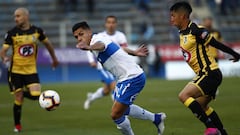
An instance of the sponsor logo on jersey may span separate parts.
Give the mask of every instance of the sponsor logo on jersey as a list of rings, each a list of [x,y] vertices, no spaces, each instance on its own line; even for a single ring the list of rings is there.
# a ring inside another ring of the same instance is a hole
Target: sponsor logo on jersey
[[[19,47],[19,54],[22,56],[26,57],[31,56],[34,52],[34,46],[30,44],[28,45],[23,45]]]

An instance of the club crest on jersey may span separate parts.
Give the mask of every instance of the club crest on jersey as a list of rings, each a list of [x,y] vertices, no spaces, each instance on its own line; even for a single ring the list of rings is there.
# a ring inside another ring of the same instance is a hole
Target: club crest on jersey
[[[183,39],[183,44],[186,44],[187,42],[187,36],[184,36]]]
[[[30,44],[31,45],[23,45],[19,47],[19,53],[20,55],[25,57],[30,56],[34,53],[34,46]]]
[[[36,38],[33,34],[32,36],[32,41],[35,42],[38,40]]]

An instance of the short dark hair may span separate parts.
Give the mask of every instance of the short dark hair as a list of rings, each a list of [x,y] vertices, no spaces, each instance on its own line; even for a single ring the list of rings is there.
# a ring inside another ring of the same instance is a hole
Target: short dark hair
[[[85,29],[90,29],[89,24],[88,26],[87,22],[83,21],[84,22],[81,22],[74,24],[72,28],[72,32],[73,32],[80,28]]]
[[[112,15],[108,15],[107,17],[106,15],[105,21],[109,18],[114,18],[116,21],[117,23],[118,20],[116,16]]]
[[[190,15],[192,11],[192,7],[191,6],[188,2],[184,1],[179,1],[181,2],[176,2],[175,4],[171,6],[170,11],[177,11],[181,10],[185,11],[188,15]]]

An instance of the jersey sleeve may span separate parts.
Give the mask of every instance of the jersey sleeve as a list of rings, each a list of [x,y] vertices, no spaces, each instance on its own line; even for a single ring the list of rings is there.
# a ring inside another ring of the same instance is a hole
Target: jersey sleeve
[[[112,42],[109,37],[106,36],[101,34],[95,34],[95,36],[94,34],[90,43],[90,46],[96,44],[94,43],[100,42],[104,44],[105,46],[105,50],[109,44],[112,43]]]
[[[4,41],[3,46],[7,46],[8,45],[9,46],[13,44],[13,41],[11,37],[11,32],[7,32],[4,37]]]
[[[48,37],[44,34],[46,33],[42,30],[44,29],[38,28],[38,31],[40,35],[38,39],[40,40],[38,41],[42,41],[46,39]]]
[[[122,32],[120,37],[119,35],[119,45],[122,47],[127,47],[128,46],[127,42],[127,38],[126,37]]]
[[[212,38],[212,36],[210,32],[206,29],[202,27],[199,27],[195,24],[194,23],[191,27],[193,34],[197,36],[196,37],[197,42],[198,42],[204,45],[208,45],[210,41]]]
[[[85,52],[87,53],[88,62],[90,63],[95,62],[94,55],[89,51]]]

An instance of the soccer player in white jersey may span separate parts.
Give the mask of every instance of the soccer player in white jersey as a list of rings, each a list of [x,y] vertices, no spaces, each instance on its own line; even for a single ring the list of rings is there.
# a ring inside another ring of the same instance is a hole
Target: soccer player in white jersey
[[[127,45],[127,39],[124,33],[120,31],[117,30],[117,23],[118,21],[116,16],[109,15],[111,16],[107,16],[105,19],[105,29],[104,31],[99,33],[100,34],[102,34],[108,36],[114,43],[118,44],[122,47],[127,47],[128,43]]]
[[[121,46],[124,50],[125,51],[129,54],[135,56],[135,51],[128,48],[128,45],[126,35],[122,32],[117,30],[117,26],[118,22],[117,17],[112,15],[110,15],[105,18],[105,31],[98,33],[104,35],[108,37],[115,43]]]
[[[89,109],[92,102],[96,100],[105,96],[107,96],[114,90],[116,82],[115,81],[114,77],[107,71],[102,68],[100,64],[95,62],[94,57],[92,54],[93,53],[87,53],[88,55],[89,62],[91,67],[97,68],[100,73],[101,77],[101,81],[103,82],[104,86],[99,88],[94,92],[88,92],[87,94],[87,98],[84,103],[84,108],[85,110]],[[117,30],[117,17],[115,16],[110,15],[105,18],[105,31],[98,33],[100,34],[109,37],[112,41],[120,46],[128,53],[132,55],[135,55],[135,52],[127,47],[128,46],[127,41],[127,39],[124,33]],[[112,98],[113,100],[113,95]]]
[[[106,69],[110,72],[115,76],[117,81],[116,88],[114,92],[114,102],[112,108],[111,115],[112,119],[115,123],[123,135],[135,135],[131,127],[130,122],[127,116],[131,116],[131,117],[144,120],[148,120],[152,121],[155,126],[157,127],[158,135],[162,135],[164,130],[164,120],[166,117],[166,113],[153,113],[138,106],[133,103],[137,96],[141,91],[144,87],[146,78],[144,72],[137,63],[133,61],[130,57],[124,50],[120,48],[120,46],[113,42],[106,36],[99,34],[93,35],[90,26],[85,22],[80,22],[75,24],[72,28],[72,32],[78,43],[76,47],[83,50],[89,50],[95,55],[97,59],[103,66]],[[146,54],[147,48],[143,46],[143,47],[134,51],[137,56],[145,56]]]

